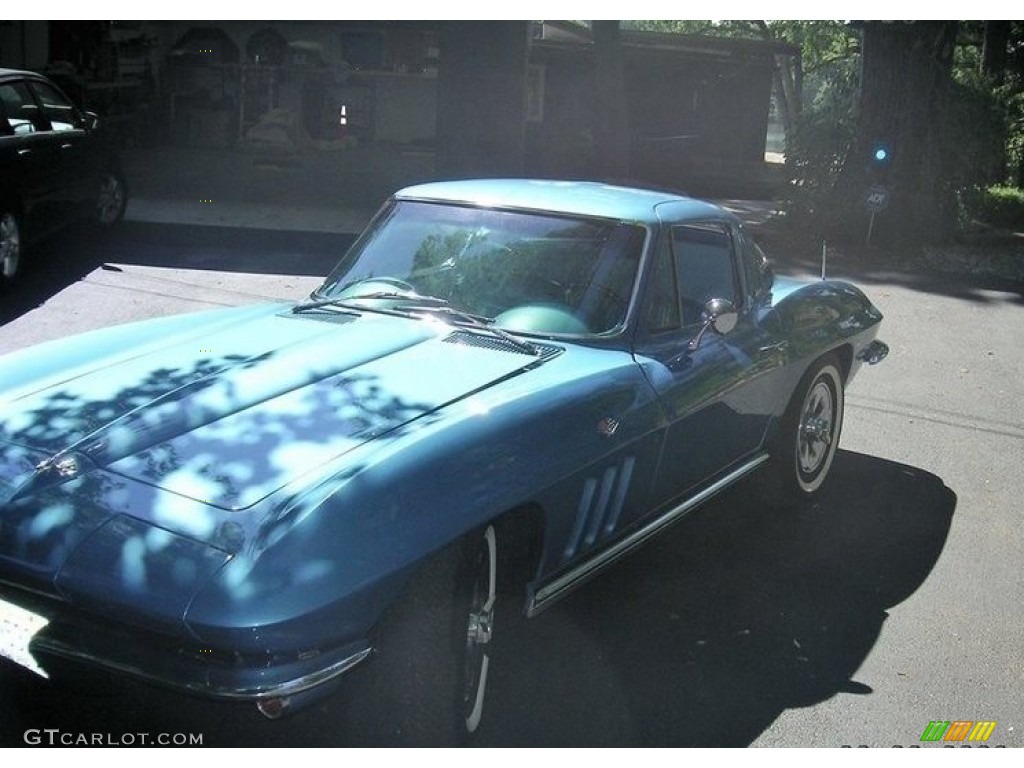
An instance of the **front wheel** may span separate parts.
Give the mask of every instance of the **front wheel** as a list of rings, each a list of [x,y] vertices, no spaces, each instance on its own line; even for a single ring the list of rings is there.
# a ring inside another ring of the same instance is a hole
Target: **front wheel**
[[[462,677],[461,718],[467,735],[475,733],[481,722],[487,686],[490,661],[489,649],[494,629],[495,606],[497,597],[497,545],[495,529],[489,525],[485,530],[481,541],[477,543],[467,565],[469,569],[465,581],[470,590],[469,610],[466,620],[464,660]],[[456,630],[461,625],[456,615]]]
[[[809,499],[819,491],[828,477],[839,442],[844,414],[844,389],[840,363],[835,355],[829,354],[812,364],[795,392],[780,426],[780,430],[773,448],[773,479],[777,496],[786,501]]]
[[[361,689],[348,691],[352,706],[349,719],[355,741],[388,746],[437,746],[465,744],[480,727],[484,711],[493,647],[495,606],[498,596],[498,541],[495,526],[489,525],[446,548],[424,567],[378,628],[376,645],[377,657],[366,669]]]

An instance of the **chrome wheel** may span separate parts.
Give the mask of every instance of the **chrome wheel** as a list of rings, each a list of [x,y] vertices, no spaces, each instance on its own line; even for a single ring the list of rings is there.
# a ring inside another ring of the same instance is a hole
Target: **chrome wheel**
[[[463,700],[466,730],[470,733],[475,732],[480,723],[483,711],[490,659],[487,650],[493,634],[496,596],[496,536],[493,526],[487,526],[477,561],[474,565],[475,571],[467,625],[463,685]]]
[[[19,273],[21,258],[21,242],[20,231],[17,218],[11,212],[4,212],[0,218],[0,276],[5,280],[12,280]]]
[[[837,448],[842,423],[843,407],[843,393],[841,375],[834,364],[822,364],[814,374],[803,398],[796,427],[795,452],[795,465],[798,486],[806,495],[815,492],[823,483],[827,475]]]
[[[798,447],[800,470],[806,474],[812,474],[818,469],[827,454],[831,439],[831,432],[833,420],[833,403],[831,389],[823,382],[819,382],[809,394],[802,416],[798,438]]]
[[[97,200],[97,221],[102,225],[111,225],[115,223],[122,217],[126,203],[126,193],[124,183],[116,173],[108,173],[103,178]]]

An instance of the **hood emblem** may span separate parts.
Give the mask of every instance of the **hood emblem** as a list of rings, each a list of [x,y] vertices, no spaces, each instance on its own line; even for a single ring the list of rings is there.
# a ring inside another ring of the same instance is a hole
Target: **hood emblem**
[[[66,480],[74,477],[80,473],[80,465],[78,459],[73,455],[65,455],[63,456],[56,456],[39,463],[36,467],[37,472],[42,473],[53,470],[59,478]]]
[[[598,434],[607,437],[613,436],[619,427],[619,421],[611,417],[605,417],[597,422],[597,430]]]

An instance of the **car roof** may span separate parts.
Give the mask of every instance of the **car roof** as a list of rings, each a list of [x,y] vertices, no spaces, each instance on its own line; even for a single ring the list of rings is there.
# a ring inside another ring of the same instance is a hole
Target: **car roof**
[[[566,181],[531,179],[482,179],[427,183],[405,188],[394,194],[395,199],[449,202],[498,208],[518,209],[605,218],[653,225],[659,222],[658,206],[670,207],[672,220],[722,218],[730,215],[715,205],[671,192],[629,187],[589,181]]]
[[[26,77],[28,76],[42,79],[43,76],[37,73],[29,71],[4,68],[0,68],[0,78],[17,76],[18,77]]]
[[[47,77],[36,72],[4,68],[0,68],[0,82],[6,82],[18,80],[24,80],[28,79],[47,82],[54,84]]]

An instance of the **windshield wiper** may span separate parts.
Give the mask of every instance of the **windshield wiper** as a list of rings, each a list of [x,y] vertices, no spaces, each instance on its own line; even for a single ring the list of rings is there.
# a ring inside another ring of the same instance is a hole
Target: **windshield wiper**
[[[332,305],[350,309],[356,309],[361,308],[352,303],[364,300],[374,300],[378,299],[389,300],[412,301],[434,305],[446,305],[448,301],[436,297],[421,295],[417,293],[408,291],[378,291],[369,293],[348,296],[324,297],[297,303],[292,309],[293,314]]]
[[[292,307],[291,311],[293,314],[325,307],[330,306],[336,306],[350,310],[357,309],[349,304],[347,299],[336,297],[328,298],[310,299],[306,301],[297,303]]]

